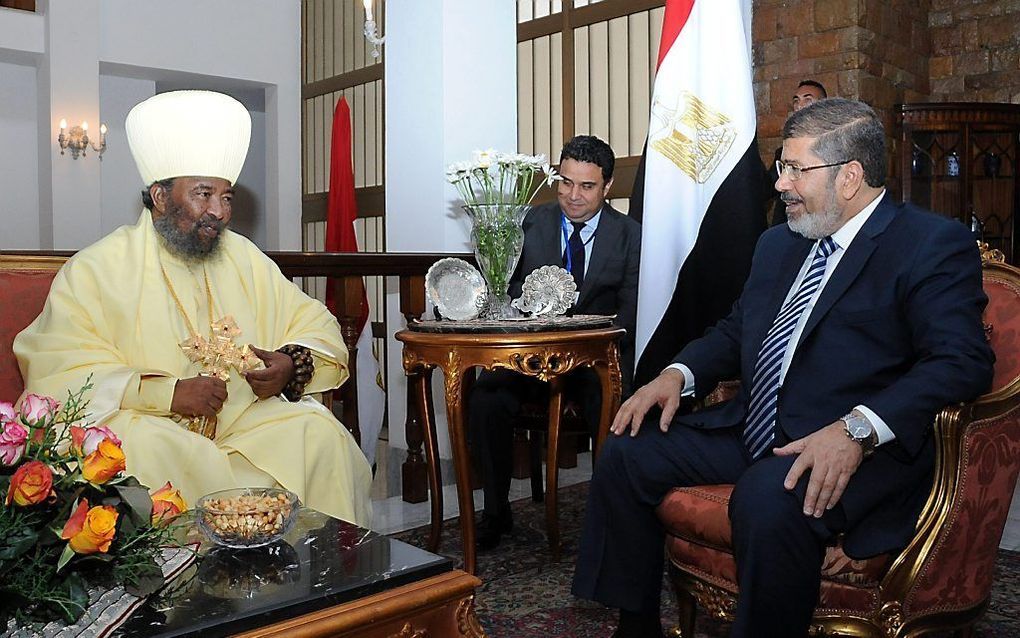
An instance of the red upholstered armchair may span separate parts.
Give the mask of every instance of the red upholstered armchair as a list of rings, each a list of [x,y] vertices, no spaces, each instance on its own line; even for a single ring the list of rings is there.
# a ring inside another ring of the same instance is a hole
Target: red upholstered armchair
[[[60,256],[22,256],[0,255],[0,401],[15,402],[25,387],[12,348],[14,337],[38,316],[42,309],[54,277],[67,258]]]
[[[983,250],[984,288],[990,300],[985,315],[986,332],[996,356],[993,389],[972,404],[948,407],[938,414],[934,423],[937,454],[934,487],[919,519],[915,537],[904,551],[863,560],[849,559],[838,545],[829,549],[824,561],[819,608],[815,610],[812,634],[826,636],[912,637],[931,631],[957,630],[965,637],[988,604],[994,561],[1020,468],[1020,270],[1005,264],[1000,252]],[[661,504],[657,513],[669,531],[667,546],[670,575],[680,604],[680,636],[693,637],[695,608],[699,605],[717,618],[732,619],[738,593],[727,508],[731,484],[675,489]]]

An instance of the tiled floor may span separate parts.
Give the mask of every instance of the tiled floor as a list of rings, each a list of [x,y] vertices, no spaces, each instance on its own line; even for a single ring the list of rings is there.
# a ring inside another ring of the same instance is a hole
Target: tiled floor
[[[389,534],[425,525],[430,521],[430,505],[428,501],[417,504],[404,503],[399,495],[388,498],[379,498],[375,495],[386,494],[386,488],[373,484],[373,530],[385,534]],[[1018,484],[1000,545],[1001,548],[1020,551],[1020,484]],[[585,453],[578,456],[578,468],[561,470],[559,480],[561,487],[589,480],[591,473],[590,453]],[[453,484],[443,486],[444,520],[456,517],[458,513],[456,488]],[[530,498],[530,482],[526,480],[512,480],[510,500]],[[474,508],[479,511],[482,506],[482,490],[474,490]],[[381,467],[376,476],[376,482],[385,481],[386,472]],[[378,458],[382,459],[386,455],[380,454]]]
[[[390,534],[428,524],[430,517],[430,505],[428,501],[416,504],[405,503],[399,495],[387,498],[373,499],[373,530],[383,534]],[[559,484],[562,487],[586,481],[591,477],[590,453],[578,454],[578,464],[576,468],[559,470]],[[458,516],[457,494],[455,484],[444,485],[443,491],[444,521]],[[514,479],[511,484],[510,499],[514,501],[531,497],[530,479],[520,480]],[[474,490],[474,503],[476,511],[482,508],[482,490]],[[385,493],[385,491],[373,485],[373,493]],[[385,475],[385,472],[377,471],[376,480]]]

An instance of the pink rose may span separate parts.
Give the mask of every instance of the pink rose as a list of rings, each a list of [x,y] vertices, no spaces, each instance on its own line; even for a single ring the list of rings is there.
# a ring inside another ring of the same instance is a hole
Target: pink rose
[[[13,421],[3,422],[0,426],[0,463],[5,465],[12,466],[18,462],[24,453],[27,446],[28,436],[28,429],[19,423]]]
[[[0,424],[6,423],[11,421],[15,421],[17,417],[17,413],[13,405],[8,402],[0,402]]]
[[[91,454],[97,450],[101,442],[108,439],[118,447],[122,446],[122,442],[110,429],[105,426],[94,426],[83,428],[76,426],[71,426],[72,442],[72,448],[83,457]]]
[[[58,402],[49,397],[32,394],[28,394],[22,401],[20,405],[20,415],[24,423],[31,426],[38,427],[42,427],[45,423],[53,418],[59,410],[60,406]]]

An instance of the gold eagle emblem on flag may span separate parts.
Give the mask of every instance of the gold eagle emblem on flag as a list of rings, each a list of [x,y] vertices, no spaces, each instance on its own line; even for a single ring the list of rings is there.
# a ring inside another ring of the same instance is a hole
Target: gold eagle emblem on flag
[[[657,98],[652,106],[652,120],[656,128],[650,135],[650,147],[670,161],[697,183],[704,183],[709,179],[736,138],[736,132],[731,124],[731,119],[723,113],[711,107],[695,95],[686,90],[679,94],[675,107],[667,106]]]

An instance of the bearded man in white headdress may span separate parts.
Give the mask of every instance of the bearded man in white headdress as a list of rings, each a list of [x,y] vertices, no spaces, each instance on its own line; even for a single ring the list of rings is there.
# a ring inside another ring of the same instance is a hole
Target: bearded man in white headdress
[[[243,486],[281,486],[298,494],[307,506],[366,527],[370,522],[370,469],[353,436],[320,404],[306,395],[336,388],[347,378],[347,352],[336,320],[323,305],[304,294],[249,240],[228,230],[234,186],[248,150],[252,120],[244,107],[230,96],[206,91],[179,91],[156,95],[134,107],[125,121],[129,145],[145,184],[143,210],[136,226],[122,227],[71,258],[57,274],[41,315],[15,339],[14,347],[27,391],[59,397],[82,386],[90,374],[94,387],[88,394],[93,421],[111,428],[121,438],[129,472],[151,487],[171,481],[190,503],[208,492]]]

